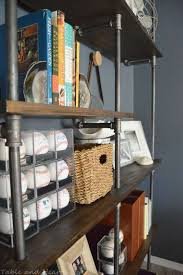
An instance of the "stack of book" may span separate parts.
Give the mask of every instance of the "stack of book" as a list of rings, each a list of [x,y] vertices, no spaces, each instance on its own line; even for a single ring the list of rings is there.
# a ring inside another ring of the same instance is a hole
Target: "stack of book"
[[[65,21],[64,13],[60,10],[52,12],[46,9],[44,9],[24,16],[19,18],[17,22],[18,26],[18,43],[17,47],[18,67],[18,78],[19,100],[23,100],[29,102],[52,104],[57,104],[63,106],[79,106],[79,57],[80,45],[75,38],[75,31],[72,26]],[[1,99],[7,99],[7,85],[8,81],[7,76],[7,48],[5,43],[6,29],[4,24],[0,28],[1,51],[0,54],[3,64],[0,68],[0,77]]]

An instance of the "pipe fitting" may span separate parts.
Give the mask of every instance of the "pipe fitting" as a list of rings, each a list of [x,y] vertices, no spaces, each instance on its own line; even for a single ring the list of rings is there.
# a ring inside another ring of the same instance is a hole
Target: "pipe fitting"
[[[21,146],[21,132],[20,130],[21,116],[17,115],[8,115],[6,119],[7,123],[6,132],[6,138],[7,140],[6,145],[10,147],[17,147]]]

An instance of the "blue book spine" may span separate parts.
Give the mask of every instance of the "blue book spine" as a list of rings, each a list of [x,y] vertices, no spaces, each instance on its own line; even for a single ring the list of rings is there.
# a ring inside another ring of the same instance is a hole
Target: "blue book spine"
[[[73,74],[72,70],[73,64],[73,28],[70,24],[66,23],[65,24],[65,95],[66,93],[65,100],[65,106],[72,106],[72,80]]]
[[[48,87],[48,104],[52,104],[52,20],[51,13],[52,12],[48,11],[47,18],[47,64],[47,69]]]

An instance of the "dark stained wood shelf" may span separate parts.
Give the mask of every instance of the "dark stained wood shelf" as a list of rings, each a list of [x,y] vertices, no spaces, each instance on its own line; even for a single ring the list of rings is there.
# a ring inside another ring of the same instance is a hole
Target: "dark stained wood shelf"
[[[133,262],[131,262],[127,263],[124,269],[120,274],[121,275],[137,275],[141,267],[145,257],[148,252],[149,248],[151,244],[152,239],[156,233],[157,227],[156,225],[153,225],[146,240],[145,239],[140,249]]]
[[[16,114],[20,115],[24,117],[62,117],[71,118],[86,117],[90,118],[94,117],[119,118],[133,118],[134,113],[121,112],[117,112],[100,109],[74,108],[76,107],[64,107],[52,104],[29,103],[27,102],[6,100],[8,101],[4,101],[0,102],[0,113],[9,114]]]
[[[18,2],[24,9],[33,10],[47,8],[51,10],[63,10],[66,16],[66,21],[70,23],[74,26],[79,26],[85,30],[82,36],[79,36],[80,41],[95,50],[100,50],[103,55],[113,60],[115,56],[115,35],[114,28],[107,26],[115,14],[118,13],[122,14],[122,25],[121,48],[121,62],[152,59],[153,54],[159,57],[163,56],[161,54],[146,31],[128,6],[124,0],[95,0],[91,1],[83,0],[43,0],[19,0]],[[86,31],[87,27],[91,29]],[[94,30],[91,30],[92,26]]]
[[[58,257],[62,254],[82,236],[88,232],[106,216],[118,203],[126,198],[132,190],[136,188],[139,183],[152,171],[160,164],[160,160],[156,160],[153,165],[147,166],[141,166],[134,164],[121,168],[121,188],[118,190],[113,190],[103,198],[102,198],[91,204],[82,206],[78,205],[75,211],[55,224],[46,229],[36,236],[26,242],[27,259],[21,262],[16,262],[13,257],[13,249],[6,248],[0,244],[0,264],[1,270],[6,269],[4,270],[16,269],[19,273],[17,274],[24,274],[25,271],[36,271],[46,269],[54,263]]]

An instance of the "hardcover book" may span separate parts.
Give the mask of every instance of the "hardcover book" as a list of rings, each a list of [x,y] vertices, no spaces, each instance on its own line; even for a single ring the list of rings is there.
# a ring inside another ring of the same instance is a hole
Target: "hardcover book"
[[[73,30],[73,51],[72,66],[72,75],[73,73],[72,80],[72,106],[75,107],[76,105],[76,95],[75,97],[76,93],[76,44],[75,46],[76,42],[75,40],[76,32],[77,31]]]
[[[65,24],[65,106],[72,106],[72,79],[73,75],[72,71],[73,53],[73,28],[70,24],[66,23]]]
[[[53,11],[55,12],[52,12],[52,84],[53,100],[53,104],[59,104],[59,100],[58,85],[58,32],[57,15],[57,11]]]
[[[144,208],[144,239],[146,239],[148,234],[149,228],[149,198],[147,197],[145,197]]]
[[[18,78],[19,100],[24,100],[29,102],[44,103],[52,104],[52,42],[51,19],[51,12],[45,9],[23,16],[18,19],[18,46],[17,44],[18,52]],[[0,79],[1,95],[3,99],[7,99],[7,61],[4,60],[7,56],[7,48],[5,43],[5,39],[6,34],[5,25],[0,27],[1,50],[0,55],[3,62],[3,66],[0,66]]]
[[[79,89],[79,81],[80,65],[80,44],[77,40],[76,42],[76,49],[75,56],[76,54],[75,61],[75,69],[76,67],[75,71],[76,69],[75,76],[76,80],[75,89],[75,99],[76,107],[79,107],[79,96],[80,98]]]
[[[64,13],[59,10],[58,12],[57,10],[57,15],[58,33],[58,81],[59,99],[59,105],[61,106],[65,106],[65,58],[64,33],[65,18]]]

